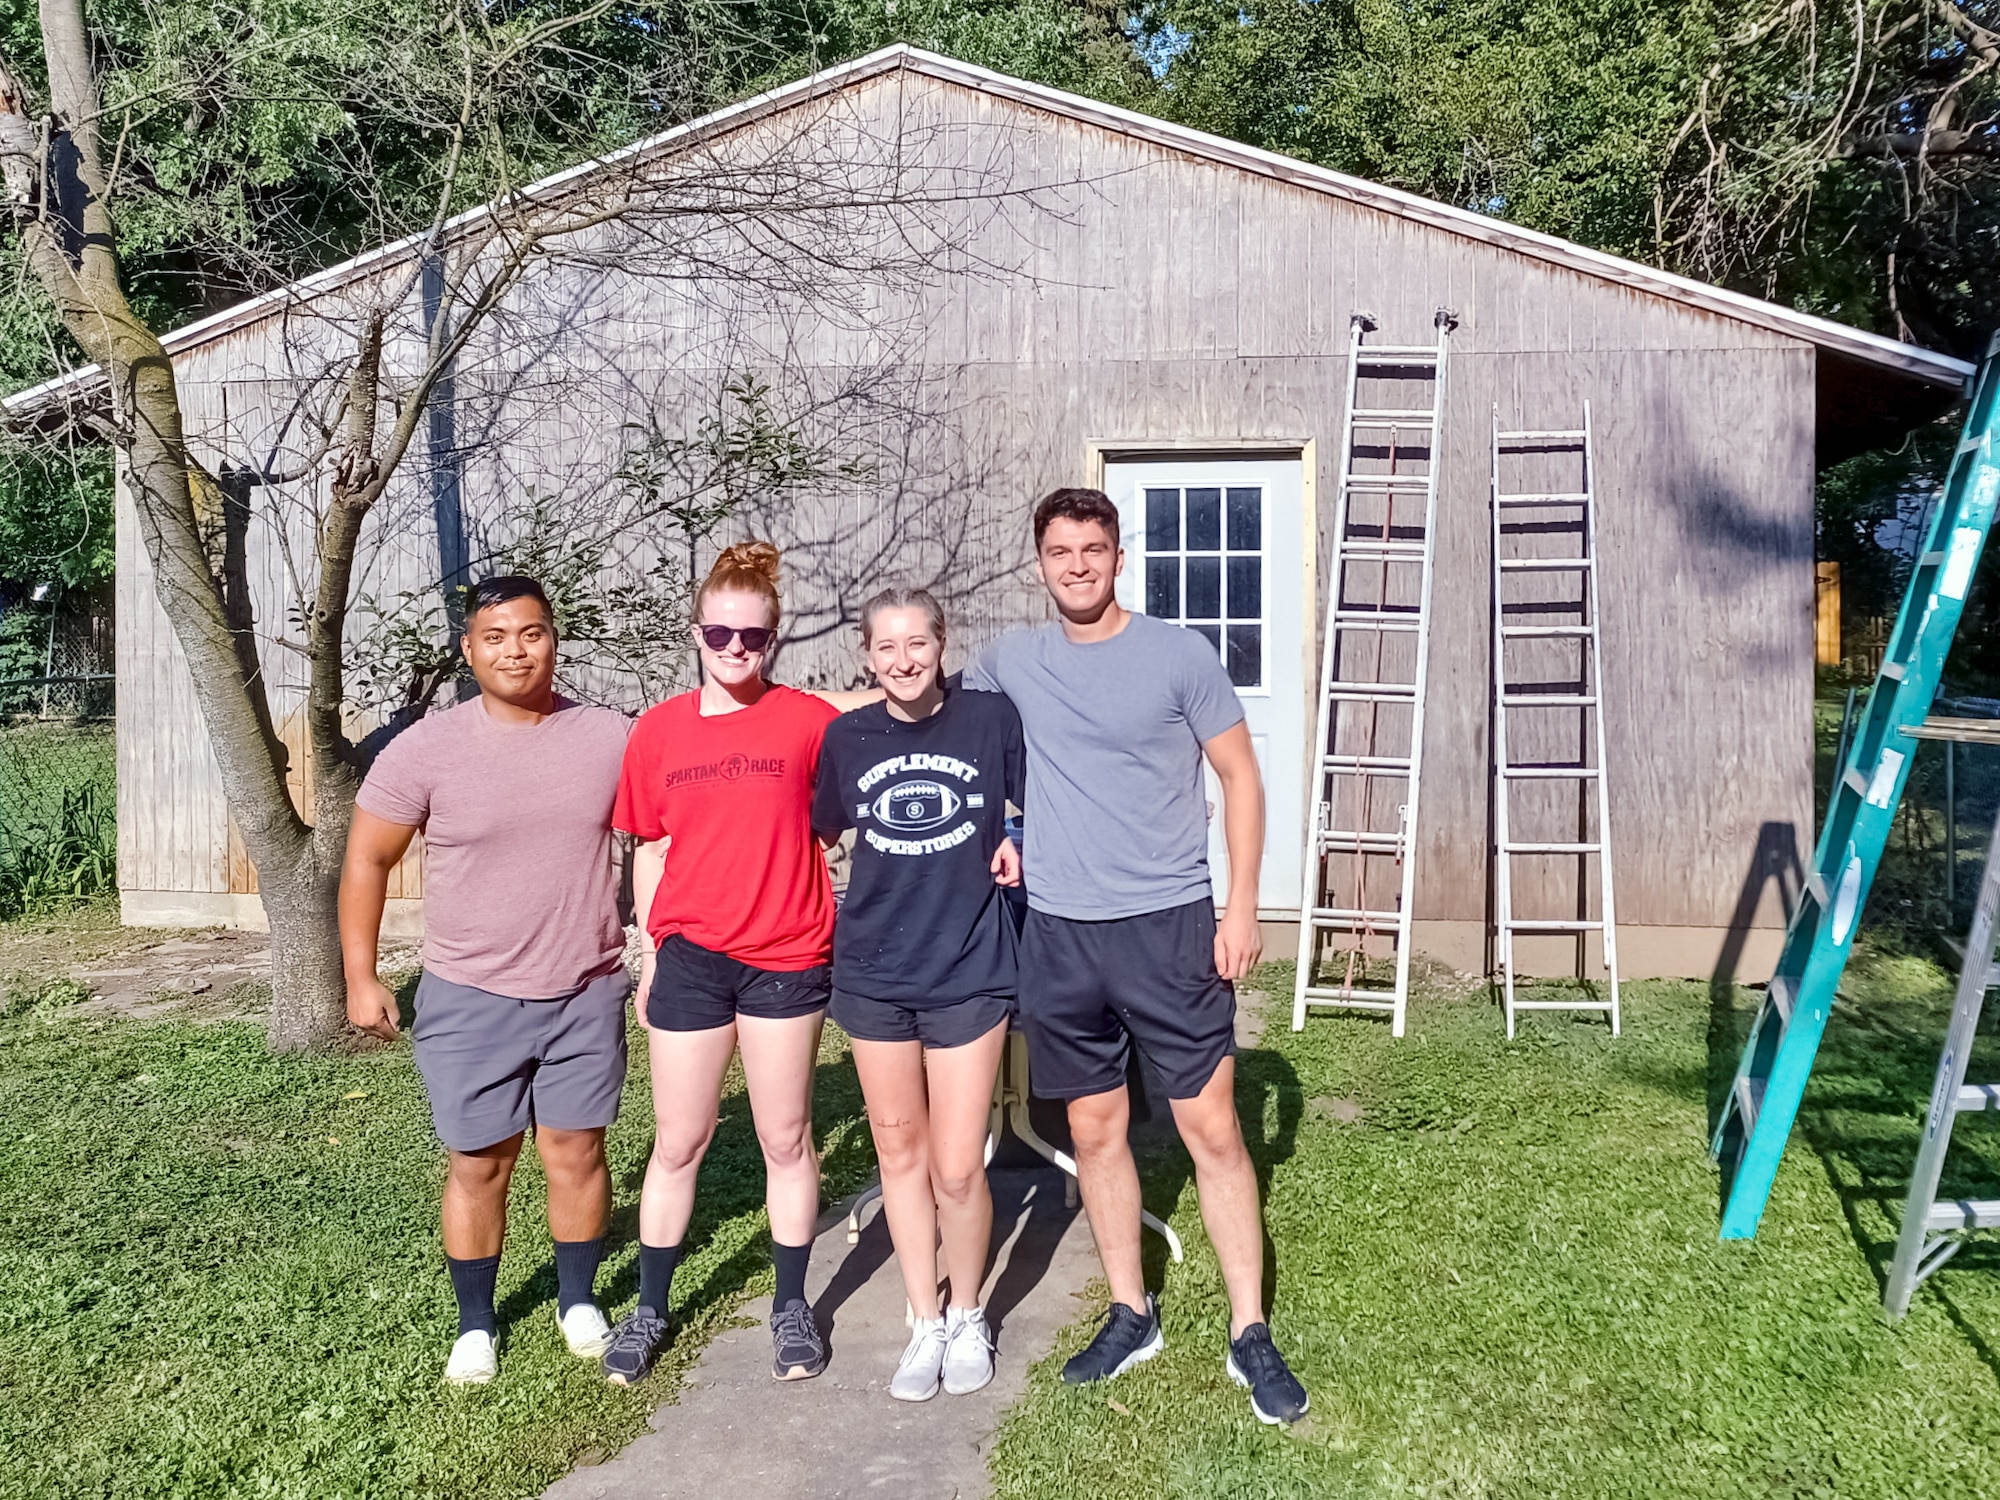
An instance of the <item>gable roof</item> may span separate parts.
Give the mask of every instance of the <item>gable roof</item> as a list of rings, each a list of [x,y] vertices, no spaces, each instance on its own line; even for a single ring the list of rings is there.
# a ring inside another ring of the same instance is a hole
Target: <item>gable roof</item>
[[[1809,343],[1819,350],[1821,463],[1888,441],[1957,400],[1975,368],[1965,361],[1655,268],[1435,200],[898,43],[746,100],[545,179],[524,190],[527,197],[556,196],[599,170],[672,154],[683,143],[768,116],[795,104],[901,68],[1369,208]],[[162,339],[169,354],[184,351],[325,293],[413,253],[423,237],[413,235],[186,325]],[[22,416],[96,381],[94,364],[19,392],[0,404],[9,415]],[[445,230],[472,225],[489,212],[481,207],[455,217]]]

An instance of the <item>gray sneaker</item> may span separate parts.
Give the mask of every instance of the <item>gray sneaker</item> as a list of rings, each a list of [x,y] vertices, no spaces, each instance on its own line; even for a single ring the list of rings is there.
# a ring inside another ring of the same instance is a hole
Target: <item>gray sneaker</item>
[[[601,1369],[610,1383],[630,1386],[637,1383],[650,1374],[658,1357],[668,1342],[670,1327],[668,1319],[649,1307],[639,1306],[612,1329],[600,1359]]]
[[[943,1365],[943,1385],[946,1393],[954,1396],[971,1394],[985,1387],[994,1377],[995,1365],[992,1338],[980,1307],[966,1309],[948,1308],[946,1322],[946,1343]]]
[[[908,1402],[925,1402],[937,1394],[940,1383],[940,1373],[947,1355],[946,1322],[944,1318],[915,1320],[911,1336],[890,1383],[889,1392],[893,1399]]]

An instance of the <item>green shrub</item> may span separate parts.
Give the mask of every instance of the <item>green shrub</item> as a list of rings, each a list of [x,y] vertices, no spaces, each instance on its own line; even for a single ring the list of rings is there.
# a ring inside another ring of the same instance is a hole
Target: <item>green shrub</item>
[[[0,918],[62,909],[116,891],[116,834],[114,793],[102,783],[89,782],[62,790],[52,818],[31,826],[24,836],[0,854]]]

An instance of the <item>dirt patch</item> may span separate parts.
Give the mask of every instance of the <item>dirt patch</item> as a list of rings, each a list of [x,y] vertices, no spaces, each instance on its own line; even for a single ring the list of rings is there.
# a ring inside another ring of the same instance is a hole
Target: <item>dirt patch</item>
[[[1327,1097],[1316,1097],[1310,1101],[1310,1107],[1316,1114],[1337,1125],[1350,1125],[1358,1122],[1365,1113],[1363,1106],[1357,1101],[1345,1098]]]
[[[230,1019],[259,1013],[268,1007],[270,967],[267,934],[239,930],[130,928],[119,925],[115,908],[96,907],[57,916],[0,923],[0,992],[33,997],[64,980],[89,992],[72,1007],[71,1014],[84,1017]],[[384,971],[416,967],[415,949],[384,951]]]

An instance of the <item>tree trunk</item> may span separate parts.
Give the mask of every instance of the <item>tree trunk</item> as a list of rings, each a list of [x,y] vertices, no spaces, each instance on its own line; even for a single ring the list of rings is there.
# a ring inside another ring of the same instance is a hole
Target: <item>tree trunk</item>
[[[265,878],[260,870],[261,899],[269,922],[273,1003],[267,1026],[267,1043],[274,1052],[321,1048],[345,1026],[345,987],[336,914],[339,868],[310,859],[288,877]]]

